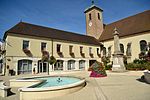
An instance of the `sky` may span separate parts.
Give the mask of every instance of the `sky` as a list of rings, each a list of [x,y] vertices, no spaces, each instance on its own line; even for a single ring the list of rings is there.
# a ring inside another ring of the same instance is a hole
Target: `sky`
[[[81,34],[85,34],[86,32],[85,16],[84,11],[87,7],[91,6],[91,1],[93,0],[0,0],[0,38],[2,39],[5,32],[6,31],[21,21],[29,23],[58,29],[77,33]],[[105,24],[108,24],[116,21],[136,14],[142,12],[146,10],[150,10],[150,0],[94,0],[96,5],[103,9],[103,20]]]

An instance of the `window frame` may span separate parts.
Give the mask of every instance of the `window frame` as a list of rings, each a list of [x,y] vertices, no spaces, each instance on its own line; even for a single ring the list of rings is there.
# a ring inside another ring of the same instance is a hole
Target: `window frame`
[[[30,41],[28,40],[23,40],[22,47],[23,51],[25,49],[29,49],[30,43]],[[26,41],[27,44],[25,44]],[[26,45],[28,46],[25,46]]]
[[[57,44],[57,50],[56,48],[57,52],[61,52],[61,44]],[[58,48],[59,46],[59,50]]]
[[[47,46],[47,43],[45,42],[41,42],[41,51],[42,51],[46,50]],[[45,47],[43,47],[43,44],[45,44]]]

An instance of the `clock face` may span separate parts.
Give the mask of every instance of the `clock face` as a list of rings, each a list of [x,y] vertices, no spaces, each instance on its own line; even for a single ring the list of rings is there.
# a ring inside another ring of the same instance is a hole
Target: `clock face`
[[[92,26],[92,22],[90,20],[89,24],[90,28]]]

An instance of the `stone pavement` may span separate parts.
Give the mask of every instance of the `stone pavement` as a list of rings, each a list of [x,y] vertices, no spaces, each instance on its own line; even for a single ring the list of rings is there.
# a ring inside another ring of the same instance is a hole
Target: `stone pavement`
[[[63,96],[50,99],[47,100],[150,100],[150,84],[148,84],[144,82],[139,81],[140,77],[144,74],[143,73],[142,71],[132,71],[121,73],[119,73],[107,72],[108,76],[103,78],[90,78],[89,76],[89,72],[85,71],[76,71],[78,72],[74,72],[70,73],[69,71],[69,75],[71,75],[85,78],[87,82],[87,85],[82,89],[74,93]],[[6,98],[1,98],[0,96],[0,100],[17,100],[19,99],[19,95],[17,92],[17,95],[13,95]],[[3,80],[8,81],[9,78],[3,76],[2,78],[0,75],[0,80]],[[13,91],[15,92],[18,90],[15,88],[13,88]],[[21,76],[16,76],[12,78],[19,77]],[[65,73],[60,73],[63,74],[67,74]]]

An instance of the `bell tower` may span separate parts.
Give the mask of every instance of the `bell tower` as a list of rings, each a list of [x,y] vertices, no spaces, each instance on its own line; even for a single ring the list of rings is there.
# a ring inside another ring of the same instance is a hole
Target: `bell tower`
[[[84,14],[85,12],[86,22],[86,35],[94,37],[97,39],[99,39],[99,38],[101,35],[103,31],[103,19],[102,14],[103,10],[94,4],[94,1],[92,0],[92,5],[86,9],[85,8]]]

